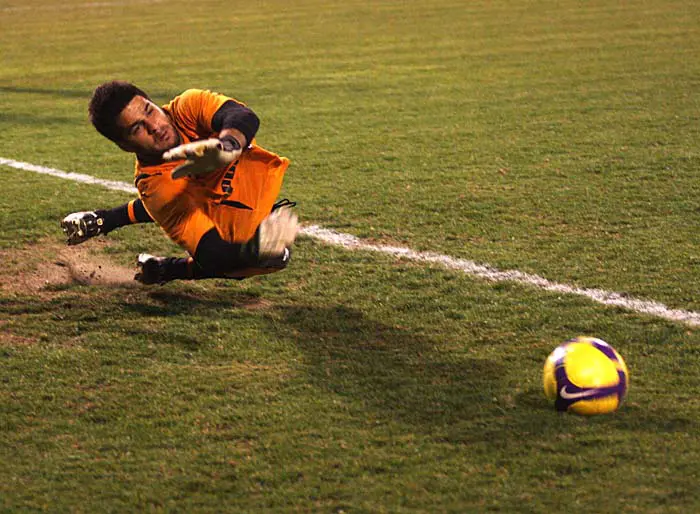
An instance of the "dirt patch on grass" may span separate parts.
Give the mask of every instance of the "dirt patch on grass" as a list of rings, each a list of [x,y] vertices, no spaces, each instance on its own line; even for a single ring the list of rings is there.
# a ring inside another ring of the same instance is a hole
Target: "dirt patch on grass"
[[[55,299],[69,291],[74,295],[77,291],[70,286],[100,286],[117,289],[130,288],[135,293],[142,291],[145,295],[137,294],[138,301],[156,302],[171,308],[184,302],[193,304],[207,304],[217,307],[237,307],[250,310],[262,310],[271,308],[274,304],[272,300],[244,291],[222,290],[216,285],[221,280],[196,282],[178,282],[178,286],[145,286],[134,280],[136,269],[135,257],[133,266],[123,266],[113,262],[104,250],[110,246],[109,241],[93,240],[83,245],[70,247],[53,241],[44,242],[20,248],[0,250],[0,259],[5,265],[5,273],[0,274],[0,293],[36,296],[45,300]],[[130,296],[124,296],[121,290],[122,301],[129,301]],[[94,295],[96,291],[86,290],[85,294]]]
[[[51,242],[16,249],[0,250],[0,258],[10,272],[0,275],[0,288],[8,292],[23,293],[33,293],[51,290],[61,286],[74,284],[89,285],[103,285],[107,284],[118,285],[136,284],[133,279],[135,269],[118,265],[112,262],[103,254],[95,254],[94,249],[87,245],[70,247]]]

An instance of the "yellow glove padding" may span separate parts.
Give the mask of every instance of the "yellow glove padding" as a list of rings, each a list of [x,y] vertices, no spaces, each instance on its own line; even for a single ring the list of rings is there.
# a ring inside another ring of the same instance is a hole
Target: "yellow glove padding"
[[[238,159],[242,153],[241,149],[230,151],[226,151],[221,141],[215,138],[184,144],[176,147],[164,153],[162,158],[166,161],[173,161],[187,159],[184,163],[176,167],[171,173],[172,179],[178,179],[186,176],[195,177],[207,174],[215,170],[228,165]]]

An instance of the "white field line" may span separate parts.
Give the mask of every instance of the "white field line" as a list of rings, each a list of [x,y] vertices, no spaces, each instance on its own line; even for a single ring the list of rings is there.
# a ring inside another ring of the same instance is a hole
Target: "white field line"
[[[619,293],[598,289],[587,289],[554,282],[540,276],[513,270],[502,271],[487,265],[479,264],[474,261],[456,258],[430,252],[417,252],[408,248],[369,244],[351,235],[340,233],[312,225],[303,228],[301,233],[321,240],[328,244],[349,249],[369,251],[391,255],[413,261],[439,265],[449,269],[461,271],[469,275],[493,282],[511,282],[534,287],[551,292],[583,296],[601,304],[621,307],[632,311],[687,324],[691,326],[700,326],[700,313],[670,308],[656,301],[636,299]]]
[[[135,187],[123,182],[106,180],[97,178],[87,175],[63,171],[56,169],[8,159],[0,158],[0,165],[3,165],[21,170],[54,176],[60,178],[82,183],[89,184],[99,185],[108,189],[127,192],[133,194],[137,194],[137,190]]]
[[[512,282],[533,287],[550,292],[582,296],[601,304],[620,307],[632,311],[696,327],[700,326],[700,313],[696,312],[670,308],[663,304],[652,300],[637,299],[619,293],[598,289],[581,288],[551,281],[543,277],[514,270],[504,271],[472,261],[429,252],[418,252],[408,248],[366,243],[352,235],[337,232],[314,225],[302,227],[300,234],[320,240],[327,244],[353,250],[358,250],[381,253],[412,261],[438,265],[492,282]],[[55,169],[7,159],[0,158],[0,165],[6,166],[22,170],[45,174],[82,183],[99,185],[106,188],[136,194],[136,189],[126,183],[99,179],[88,175],[66,172]]]

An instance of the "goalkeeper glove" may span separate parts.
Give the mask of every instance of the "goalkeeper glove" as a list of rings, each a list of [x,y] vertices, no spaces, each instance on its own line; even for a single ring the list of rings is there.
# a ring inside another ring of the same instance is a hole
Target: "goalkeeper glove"
[[[171,173],[172,179],[178,179],[186,176],[195,177],[207,174],[215,170],[228,165],[238,159],[243,151],[239,143],[233,136],[226,136],[221,139],[214,138],[180,145],[164,153],[162,158],[166,161],[187,160],[183,163],[176,167]]]
[[[67,245],[77,245],[87,240],[104,232],[104,218],[97,213],[92,211],[78,212],[72,213],[65,217],[61,222],[61,226],[67,238]]]
[[[298,216],[292,211],[290,207],[282,207],[274,211],[263,220],[259,227],[258,242],[259,242],[258,253],[259,258],[265,259],[266,258],[277,257],[284,254],[287,247],[291,246],[295,239],[298,231]]]

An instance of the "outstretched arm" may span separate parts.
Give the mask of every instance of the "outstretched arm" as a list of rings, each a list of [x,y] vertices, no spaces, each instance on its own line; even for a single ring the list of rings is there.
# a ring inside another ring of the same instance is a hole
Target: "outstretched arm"
[[[258,116],[248,107],[232,100],[228,100],[216,111],[211,120],[211,128],[217,133],[216,137],[187,143],[168,150],[163,155],[164,161],[174,161],[185,160],[182,164],[178,165],[171,173],[172,178],[195,177],[210,173],[237,160],[245,149],[252,143],[260,124]]]
[[[86,211],[71,213],[62,220],[61,226],[67,238],[67,245],[76,245],[100,234],[105,234],[117,228],[131,224],[152,222],[153,220],[146,210],[140,199],[135,199],[116,208],[105,210]]]

